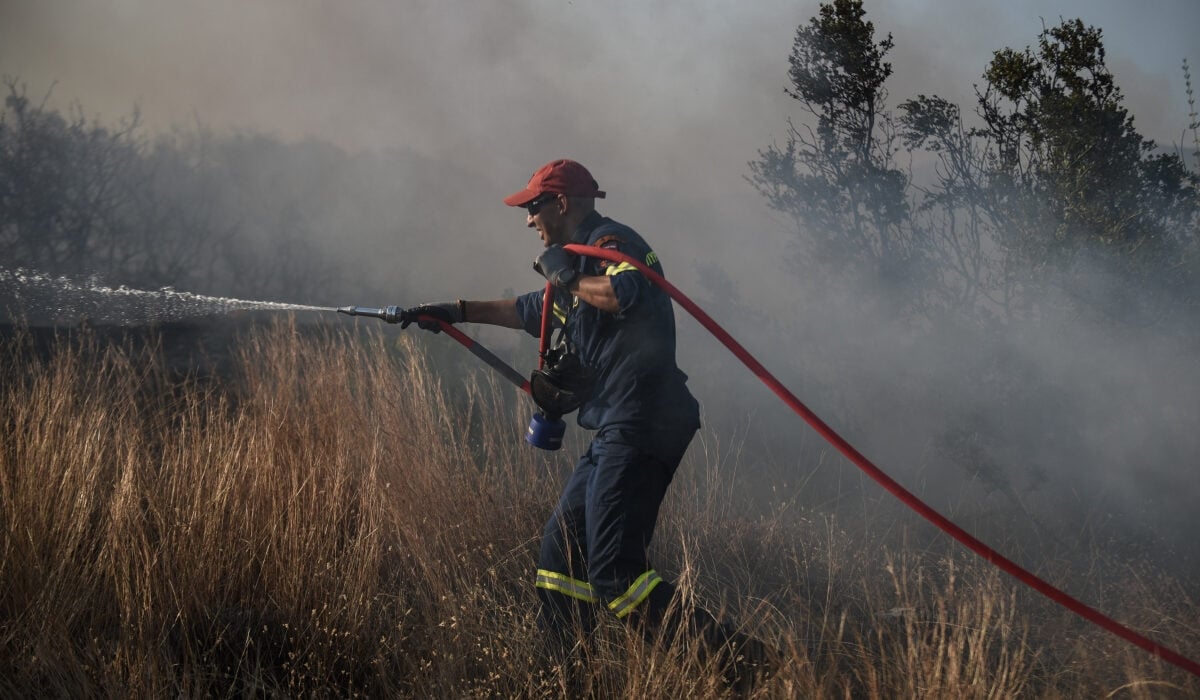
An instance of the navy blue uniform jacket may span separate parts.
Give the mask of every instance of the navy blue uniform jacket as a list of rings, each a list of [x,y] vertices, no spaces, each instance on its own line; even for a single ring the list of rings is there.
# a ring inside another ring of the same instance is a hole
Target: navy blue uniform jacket
[[[584,275],[609,275],[619,304],[619,312],[612,315],[556,289],[553,327],[566,327],[569,338],[582,360],[596,372],[596,387],[592,397],[581,406],[577,419],[580,427],[603,432],[609,427],[618,428],[626,435],[652,441],[660,431],[692,431],[699,427],[698,405],[686,387],[687,376],[677,367],[674,315],[670,297],[630,264],[585,257],[577,262]],[[592,211],[576,231],[572,242],[619,251],[642,262],[661,275],[663,270],[657,256],[635,230]],[[516,308],[525,330],[535,337],[540,335],[544,288],[517,297]]]

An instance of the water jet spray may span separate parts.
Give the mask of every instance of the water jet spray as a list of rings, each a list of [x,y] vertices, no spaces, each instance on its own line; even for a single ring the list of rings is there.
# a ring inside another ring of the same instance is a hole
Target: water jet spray
[[[113,287],[93,280],[81,281],[63,276],[56,277],[40,272],[19,268],[12,270],[0,268],[0,288],[6,297],[15,300],[14,309],[48,315],[57,320],[63,318],[115,321],[122,324],[153,323],[245,311],[331,311],[334,307],[329,307],[213,296],[180,291],[167,287],[154,290],[132,288],[124,285]]]

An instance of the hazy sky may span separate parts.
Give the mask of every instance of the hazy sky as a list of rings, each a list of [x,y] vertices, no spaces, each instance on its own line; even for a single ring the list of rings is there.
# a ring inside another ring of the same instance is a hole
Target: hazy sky
[[[429,171],[404,175],[420,179],[420,192],[445,192],[445,201],[427,202],[426,213],[444,210],[447,240],[476,243],[499,264],[526,264],[536,240],[522,229],[524,217],[499,202],[544,161],[565,156],[584,161],[610,195],[600,210],[638,228],[655,244],[672,276],[694,286],[697,268],[714,263],[727,272],[745,296],[771,296],[762,263],[776,264],[790,227],[769,212],[743,178],[758,149],[786,138],[786,118],[801,114],[783,93],[794,32],[818,11],[814,0],[655,2],[633,0],[602,2],[419,0],[326,1],[299,0],[0,0],[0,73],[20,79],[37,98],[53,85],[52,107],[75,102],[108,124],[139,108],[149,130],[200,124],[217,129],[251,129],[290,139],[317,137],[356,151],[390,149],[417,154]],[[1184,56],[1200,64],[1195,28],[1200,26],[1200,3],[1195,0],[1099,1],[902,0],[866,3],[879,37],[893,33],[891,105],[919,93],[937,93],[967,107],[992,50],[1034,44],[1042,25],[1077,16],[1104,29],[1109,62],[1143,133],[1165,145],[1182,142],[1188,113],[1180,65]],[[466,290],[454,276],[431,277],[430,296],[494,294],[497,277],[471,276]]]
[[[0,0],[0,73],[21,79],[36,98],[53,84],[52,107],[75,102],[108,124],[138,107],[149,130],[200,124],[217,129],[251,129],[290,139],[317,137],[353,150],[393,149],[417,155],[428,171],[406,174],[414,191],[445,193],[441,201],[424,202],[425,214],[445,212],[446,241],[475,245],[501,269],[510,263],[523,273],[536,243],[522,216],[499,202],[543,162],[563,156],[584,161],[610,195],[600,210],[637,228],[650,239],[676,280],[694,290],[700,267],[715,264],[729,275],[745,297],[772,297],[768,272],[777,268],[790,226],[771,214],[743,178],[759,148],[786,139],[786,119],[801,114],[783,92],[794,33],[818,11],[815,0],[733,0],[588,2],[425,0]],[[970,108],[973,89],[994,49],[1032,45],[1044,24],[1076,16],[1103,29],[1109,63],[1143,134],[1166,146],[1183,142],[1188,119],[1181,60],[1199,64],[1200,3],[1195,0],[1058,0],[901,0],[866,4],[879,36],[894,34],[890,105],[920,93],[937,93]],[[499,274],[462,277],[428,274],[428,296],[495,294]],[[379,251],[363,251],[362,264],[380,261]]]
[[[404,148],[469,167],[497,183],[495,191],[469,194],[499,200],[540,163],[562,154],[589,164],[610,193],[665,188],[687,199],[747,193],[741,177],[757,148],[784,135],[784,118],[796,113],[782,93],[794,29],[817,12],[812,0],[702,0],[694,2],[592,2],[423,0],[331,1],[285,0],[0,0],[0,73],[17,77],[39,95],[54,81],[54,102],[77,101],[107,122],[127,114],[136,103],[152,129],[198,121],[215,128],[244,127],[292,138],[315,136],[354,149]],[[1145,134],[1166,143],[1180,141],[1187,118],[1180,59],[1199,61],[1200,4],[1194,0],[1098,1],[903,0],[867,3],[868,18],[895,38],[893,104],[917,92],[935,92],[965,103],[993,49],[1033,43],[1042,24],[1076,16],[1104,29],[1110,62]]]

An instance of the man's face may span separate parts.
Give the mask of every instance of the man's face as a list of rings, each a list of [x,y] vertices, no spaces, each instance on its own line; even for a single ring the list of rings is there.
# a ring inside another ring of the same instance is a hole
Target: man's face
[[[561,208],[560,195],[546,194],[540,196],[525,206],[527,213],[527,226],[537,230],[544,246],[566,243],[569,235]]]

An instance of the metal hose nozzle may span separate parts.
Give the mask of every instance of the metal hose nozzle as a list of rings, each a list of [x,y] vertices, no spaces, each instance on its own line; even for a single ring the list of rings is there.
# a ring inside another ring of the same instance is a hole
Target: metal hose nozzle
[[[336,312],[352,316],[367,316],[379,318],[389,323],[396,323],[402,321],[403,311],[397,306],[393,305],[388,307],[378,308],[353,306],[337,307]]]

